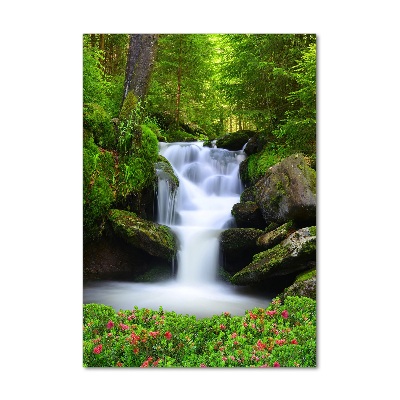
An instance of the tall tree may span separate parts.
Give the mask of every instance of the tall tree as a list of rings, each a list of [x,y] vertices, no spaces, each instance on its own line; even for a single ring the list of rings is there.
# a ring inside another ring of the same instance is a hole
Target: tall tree
[[[156,55],[157,45],[159,35],[155,34],[131,34],[129,40],[129,46],[128,55],[125,78],[123,99],[127,98],[128,92],[132,92],[138,100],[143,100],[147,94],[150,81],[151,72],[153,68]]]

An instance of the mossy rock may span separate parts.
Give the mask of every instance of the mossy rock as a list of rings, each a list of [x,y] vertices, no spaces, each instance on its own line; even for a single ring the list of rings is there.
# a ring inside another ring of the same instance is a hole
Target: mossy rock
[[[168,160],[164,157],[160,155],[159,154],[157,162],[155,164],[155,168],[157,177],[162,180],[166,180],[170,186],[172,192],[175,192],[179,186],[179,180],[177,176],[176,176],[172,166]]]
[[[276,222],[281,224],[291,220],[302,226],[315,224],[316,220],[316,172],[308,166],[303,154],[296,154],[286,158],[279,163],[270,168],[262,179],[257,182],[254,187],[255,199],[267,224],[271,222]]]
[[[312,236],[310,232],[310,227],[305,227],[293,233],[286,239],[279,244],[270,249],[255,255],[251,263],[232,277],[231,282],[238,285],[248,285],[259,284],[260,281],[265,281],[273,277],[283,276],[303,271],[309,267],[308,261],[316,260],[316,236]]]
[[[241,150],[250,138],[256,134],[256,131],[244,130],[239,130],[239,131],[227,134],[216,140],[216,148],[222,148],[233,151]]]
[[[242,203],[249,202],[255,202],[255,198],[254,189],[253,187],[248,187],[241,193],[240,198],[240,202]]]
[[[221,249],[226,252],[233,251],[242,251],[247,250],[251,248],[256,248],[256,239],[265,233],[261,229],[247,228],[230,228],[222,232],[220,238]]]
[[[290,221],[269,232],[265,233],[257,238],[257,246],[262,249],[266,250],[273,247],[278,244],[282,241],[289,236],[289,234],[293,232],[293,223]]]
[[[261,229],[265,228],[265,222],[262,216],[261,211],[256,203],[248,201],[243,203],[238,203],[234,205],[231,212],[235,219],[238,228],[252,228]]]
[[[176,254],[177,249],[177,245],[175,236],[169,227],[138,218],[135,214],[127,211],[112,209],[109,214],[109,219],[113,230],[116,235],[121,238],[134,247],[139,248],[151,255],[169,260],[173,260]]]
[[[280,296],[284,299],[289,296],[308,297],[312,299],[316,300],[316,290],[317,286],[316,269],[312,269],[314,270],[304,272],[298,276],[293,284],[284,290],[283,294]]]

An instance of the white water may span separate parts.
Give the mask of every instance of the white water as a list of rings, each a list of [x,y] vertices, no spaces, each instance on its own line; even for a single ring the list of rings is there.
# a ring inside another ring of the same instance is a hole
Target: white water
[[[222,149],[203,147],[202,142],[192,143],[160,143],[160,154],[169,160],[180,182],[177,193],[172,193],[168,182],[159,173],[158,200],[158,215],[157,222],[169,226],[177,236],[179,242],[176,279],[162,283],[91,282],[84,288],[84,303],[95,302],[111,305],[116,309],[132,309],[135,305],[141,308],[158,309],[161,305],[164,310],[205,317],[227,312],[233,315],[244,315],[245,311],[257,307],[266,307],[271,299],[254,294],[251,289],[232,286],[218,278],[218,270],[220,265],[219,238],[221,231],[235,224],[231,212],[232,206],[240,201],[240,194],[243,188],[239,178],[239,164],[245,157],[243,151],[230,151]]]

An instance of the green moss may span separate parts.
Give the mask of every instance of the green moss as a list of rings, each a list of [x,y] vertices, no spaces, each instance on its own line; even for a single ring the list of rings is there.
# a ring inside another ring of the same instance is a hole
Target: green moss
[[[297,276],[295,281],[298,282],[305,281],[312,278],[316,276],[316,271],[314,268],[313,270],[307,271],[303,273],[302,273]]]
[[[313,226],[309,228],[310,234],[312,236],[316,236],[316,226]]]
[[[138,101],[136,97],[132,91],[129,91],[125,99],[121,108],[120,114],[119,116],[120,120],[125,121],[132,119],[136,111],[136,108],[138,104]]]

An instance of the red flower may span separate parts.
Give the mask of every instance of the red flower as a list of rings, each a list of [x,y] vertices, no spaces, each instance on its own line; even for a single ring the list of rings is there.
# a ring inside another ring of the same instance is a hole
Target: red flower
[[[295,339],[294,338],[291,342],[291,344],[298,344],[297,340]]]
[[[282,315],[282,317],[286,319],[287,317],[288,319],[288,315],[289,315],[287,310],[284,310],[281,315]]]
[[[281,346],[287,341],[284,339],[279,339],[281,340],[276,340],[276,345],[277,343],[280,347]]]
[[[278,311],[274,310],[268,311],[270,310],[266,311],[266,315],[271,316],[275,315],[277,312]]]
[[[257,342],[257,350],[263,350],[265,349],[267,345],[262,343],[260,339]]]
[[[280,367],[280,364],[278,362],[274,362],[273,367]]]
[[[157,336],[159,333],[159,331],[152,331],[154,332],[149,332],[149,335],[153,337],[153,338],[157,337]]]
[[[148,367],[150,362],[150,361],[154,358],[150,357],[144,362],[143,363],[140,367],[141,368],[143,368]]]
[[[107,329],[111,329],[114,325],[114,323],[110,320],[107,324]]]
[[[172,334],[168,331],[167,331],[164,336],[165,336],[166,339],[169,340],[172,338]]]
[[[119,325],[122,330],[125,330],[129,329],[129,326],[122,323],[119,324],[121,325]]]
[[[222,324],[220,326],[221,331],[222,330],[226,329],[226,326]]]
[[[100,354],[102,350],[102,344],[101,344],[97,346],[93,349],[93,353],[96,354]]]

